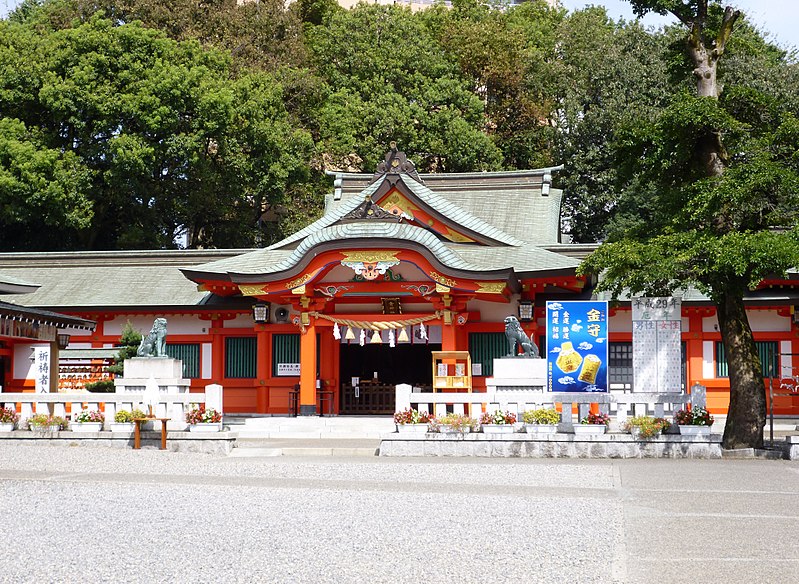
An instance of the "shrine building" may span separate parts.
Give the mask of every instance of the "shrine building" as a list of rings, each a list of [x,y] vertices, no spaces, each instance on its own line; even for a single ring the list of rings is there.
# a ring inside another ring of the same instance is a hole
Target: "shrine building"
[[[97,323],[95,329],[74,329],[67,351],[100,354],[117,344],[127,321],[145,334],[156,316],[168,320],[167,353],[182,360],[193,391],[214,382],[223,385],[225,412],[262,414],[393,414],[395,384],[404,383],[429,389],[434,386],[433,357],[437,352],[469,352],[468,390],[481,391],[492,374],[493,359],[507,353],[503,319],[512,314],[544,353],[545,302],[592,299],[594,279],[575,275],[581,260],[597,246],[562,242],[560,230],[561,191],[550,186],[560,167],[518,171],[420,175],[403,153],[392,148],[374,174],[335,173],[322,218],[268,248],[252,250],[219,250],[17,253],[0,253],[0,275],[39,284],[39,288],[18,300],[26,307],[57,312]],[[729,398],[726,363],[713,305],[693,290],[682,296],[683,383],[686,388],[696,382],[707,386],[710,410],[725,414]],[[748,314],[767,372],[799,366],[796,280],[766,282],[747,299]],[[612,390],[632,390],[632,324],[629,302],[611,307],[609,323],[610,381]],[[4,367],[3,391],[33,391],[32,377],[24,364]],[[91,372],[68,375],[62,363],[61,390],[80,389]],[[6,356],[25,360],[36,343],[21,338]],[[777,413],[799,414],[799,401],[787,399],[775,404]]]

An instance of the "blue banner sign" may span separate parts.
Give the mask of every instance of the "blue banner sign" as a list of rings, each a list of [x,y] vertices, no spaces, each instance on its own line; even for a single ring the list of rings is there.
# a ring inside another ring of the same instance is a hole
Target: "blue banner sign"
[[[546,306],[548,390],[558,392],[608,392],[608,332],[607,328],[608,314],[607,302],[599,301],[548,301]]]

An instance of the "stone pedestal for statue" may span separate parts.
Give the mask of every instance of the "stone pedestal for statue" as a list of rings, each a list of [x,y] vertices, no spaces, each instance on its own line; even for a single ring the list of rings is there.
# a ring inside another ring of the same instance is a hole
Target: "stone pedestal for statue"
[[[511,387],[515,389],[522,387],[529,389],[542,389],[546,386],[547,372],[545,359],[511,357],[493,359],[493,377],[487,380],[487,384],[494,385],[498,390],[504,387]]]
[[[486,379],[487,392],[491,393],[499,403],[517,403],[523,409],[521,405],[543,403],[545,399],[547,376],[547,359],[514,357],[493,359],[493,377]]]
[[[114,379],[115,392],[119,394],[132,393],[144,394],[149,379],[154,379],[158,386],[158,393],[164,395],[184,394],[189,392],[190,380],[182,377],[183,364],[181,360],[165,357],[134,357],[123,361],[123,377]],[[181,404],[174,404],[173,411],[167,411],[166,403],[160,403],[153,408],[153,415],[157,417],[169,417],[168,429],[180,431],[186,429],[187,425],[184,418]],[[147,408],[145,404],[145,413]]]

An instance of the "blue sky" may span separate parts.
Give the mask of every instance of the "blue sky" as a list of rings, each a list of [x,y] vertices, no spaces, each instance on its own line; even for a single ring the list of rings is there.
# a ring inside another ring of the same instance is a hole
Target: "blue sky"
[[[771,33],[773,41],[785,48],[799,48],[799,0],[730,0],[728,1],[743,10],[760,29]],[[571,10],[584,7],[589,4],[605,6],[610,16],[615,19],[622,18],[628,20],[634,18],[629,3],[624,0],[559,0],[563,6]],[[20,0],[0,0],[0,17],[3,17],[18,4]],[[659,26],[672,20],[654,15],[648,15],[643,21],[646,26]]]
[[[754,24],[762,31],[770,33],[770,39],[778,45],[784,48],[799,48],[799,0],[731,0],[722,4],[731,4],[741,9]],[[608,13],[614,19],[623,18],[627,20],[634,18],[629,2],[622,0],[560,0],[561,5],[570,10],[578,9],[590,4],[605,6]],[[668,22],[674,22],[674,18],[668,18],[650,14],[643,19],[644,26],[659,26]]]

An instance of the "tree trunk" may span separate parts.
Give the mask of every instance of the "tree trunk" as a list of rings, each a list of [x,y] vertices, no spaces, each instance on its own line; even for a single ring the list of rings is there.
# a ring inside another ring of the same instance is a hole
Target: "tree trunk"
[[[717,304],[718,319],[727,358],[730,386],[730,403],[722,443],[723,448],[729,449],[742,448],[763,448],[763,430],[766,419],[766,399],[760,361],[743,301],[743,294],[732,292],[724,295]]]

